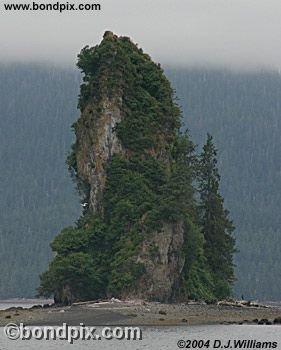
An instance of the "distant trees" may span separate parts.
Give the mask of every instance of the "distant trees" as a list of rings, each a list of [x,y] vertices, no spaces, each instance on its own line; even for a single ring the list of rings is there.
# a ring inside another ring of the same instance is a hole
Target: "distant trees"
[[[206,133],[210,132],[214,137],[216,145],[219,149],[217,165],[221,175],[220,189],[235,225],[235,236],[239,253],[234,255],[236,281],[234,285],[234,294],[240,297],[242,293],[246,299],[273,300],[280,301],[281,280],[280,276],[281,262],[279,258],[281,246],[280,229],[281,179],[280,173],[281,125],[280,119],[281,111],[281,75],[274,71],[240,72],[221,69],[173,68],[165,70],[176,91],[181,103],[186,124],[195,143],[201,147],[205,142]]]
[[[234,228],[232,222],[228,217],[228,212],[224,207],[224,200],[219,191],[219,185],[220,177],[217,166],[217,152],[213,142],[213,137],[208,133],[207,141],[199,158],[198,169],[199,192],[200,196],[199,206],[200,210],[200,219],[205,241],[204,247],[205,255],[210,270],[214,285],[214,294],[220,299],[229,296],[231,292],[231,286],[234,281],[233,256],[235,252],[235,240],[232,235]]]
[[[0,157],[1,163],[0,186],[1,190],[0,213],[0,298],[23,297],[31,297],[35,295],[40,273],[45,269],[52,255],[49,244],[58,230],[74,222],[80,212],[79,199],[68,176],[65,161],[65,156],[70,146],[72,138],[70,126],[77,114],[76,101],[80,76],[72,70],[31,64],[0,64],[0,108],[1,112],[0,125]]]

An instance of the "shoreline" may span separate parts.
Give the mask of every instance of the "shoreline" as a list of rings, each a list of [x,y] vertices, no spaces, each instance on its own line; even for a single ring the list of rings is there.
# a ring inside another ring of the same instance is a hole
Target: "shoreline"
[[[77,303],[70,306],[57,306],[55,305],[42,307],[38,305],[28,309],[20,307],[13,307],[6,310],[0,310],[0,326],[4,326],[9,323],[21,323],[32,326],[61,326],[64,322],[71,326],[78,326],[82,323],[88,326],[103,326],[107,325],[118,326],[163,326],[180,325],[184,326],[193,325],[230,324],[281,324],[281,306],[266,306],[262,305],[250,306],[231,303],[213,304],[209,305],[197,303],[187,304],[163,304],[155,302],[135,301],[120,301],[116,299],[113,301]]]

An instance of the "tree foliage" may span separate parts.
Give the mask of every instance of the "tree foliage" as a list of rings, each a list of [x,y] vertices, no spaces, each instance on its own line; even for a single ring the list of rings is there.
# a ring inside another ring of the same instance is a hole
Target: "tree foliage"
[[[233,258],[235,251],[235,240],[232,235],[234,227],[231,221],[228,217],[228,211],[224,209],[224,201],[219,192],[219,184],[220,178],[217,167],[217,152],[213,142],[212,136],[208,133],[207,140],[199,159],[199,174],[198,178],[200,198],[200,216],[202,228],[205,240],[204,250],[206,259],[211,272],[215,290],[215,295],[219,298],[224,298],[230,295],[231,291],[231,287],[234,281]]]
[[[218,150],[217,163],[221,176],[221,192],[235,224],[235,236],[239,253],[234,255],[236,281],[234,285],[234,292],[236,296],[256,300],[280,300],[281,282],[280,278],[281,262],[278,258],[281,247],[280,236],[280,217],[281,187],[280,164],[280,141],[281,125],[280,121],[281,107],[281,75],[276,71],[270,71],[242,72],[208,68],[203,69],[185,68],[177,68],[165,69],[168,76],[176,89],[182,106],[185,123],[188,127],[194,141],[201,147],[205,142],[206,133],[210,132],[214,137]]]
[[[184,223],[184,243],[178,254],[184,257],[185,264],[180,276],[179,290],[175,292],[175,298],[191,298],[212,300],[220,295],[221,288],[215,288],[215,283],[225,282],[229,288],[232,280],[228,275],[221,274],[221,280],[214,275],[208,238],[204,231],[207,227],[200,223],[200,212],[195,194],[194,182],[198,181],[198,164],[194,146],[188,134],[180,131],[181,122],[179,107],[175,101],[174,92],[161,67],[155,63],[126,37],[118,38],[111,33],[105,33],[102,43],[92,48],[86,46],[79,55],[78,66],[84,74],[84,82],[81,86],[79,105],[82,113],[90,102],[98,116],[101,97],[105,95],[111,97],[122,95],[121,120],[116,127],[117,136],[121,141],[123,152],[113,155],[108,162],[106,172],[106,183],[102,202],[103,210],[100,214],[94,213],[90,210],[81,217],[76,227],[64,229],[51,245],[56,254],[47,271],[41,277],[40,294],[53,293],[60,302],[70,298],[84,300],[88,297],[110,296],[121,296],[123,291],[134,285],[145,272],[145,267],[136,257],[147,234],[160,231],[164,223]],[[73,144],[68,160],[68,164],[80,187],[90,185],[81,182],[77,170],[77,144]],[[214,220],[221,220],[220,211],[213,213]],[[72,297],[67,297],[65,291],[71,289]],[[81,126],[79,119],[74,125],[74,129]],[[215,254],[224,256],[224,252],[216,250]],[[230,296],[230,288],[223,295]],[[219,196],[218,204],[222,205],[222,200]],[[157,253],[151,247],[151,255]],[[85,270],[81,267],[84,260]],[[216,237],[220,238],[219,231]]]

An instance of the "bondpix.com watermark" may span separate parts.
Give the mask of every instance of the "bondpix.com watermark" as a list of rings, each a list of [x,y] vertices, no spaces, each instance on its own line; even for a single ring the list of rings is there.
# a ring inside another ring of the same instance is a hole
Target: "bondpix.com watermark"
[[[18,324],[10,323],[4,327],[4,334],[11,340],[51,340],[63,340],[67,341],[71,344],[78,340],[103,340],[101,339],[110,340],[116,339],[119,340],[142,340],[142,330],[138,327],[103,327],[98,329],[100,334],[97,333],[97,327],[88,327],[81,323],[78,327],[69,326],[65,323],[61,326],[57,327],[47,326],[42,327],[36,326],[31,327],[26,326],[22,323]]]

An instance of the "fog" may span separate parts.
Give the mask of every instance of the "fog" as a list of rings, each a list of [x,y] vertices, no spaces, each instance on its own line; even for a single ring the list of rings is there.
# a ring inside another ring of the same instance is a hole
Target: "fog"
[[[118,0],[100,0],[101,12],[82,12],[78,11],[61,13],[53,12],[12,12],[4,11],[2,1],[0,16],[0,62],[52,62],[68,65],[75,64],[77,54],[84,45],[96,45],[100,41],[105,30],[110,30],[119,35],[129,36],[156,60],[166,65],[169,64],[187,66],[219,66],[243,69],[268,68],[279,69],[281,65],[281,23],[280,19],[281,9],[281,0]],[[37,0],[45,3],[56,2],[56,0]],[[94,0],[78,0],[82,2],[99,3]],[[15,1],[28,2],[28,0],[4,0],[4,2]]]

